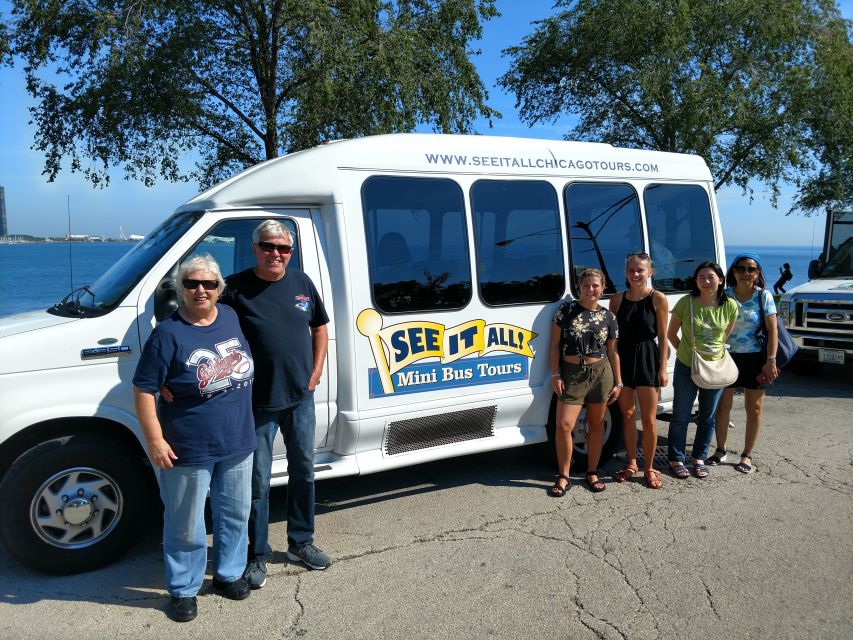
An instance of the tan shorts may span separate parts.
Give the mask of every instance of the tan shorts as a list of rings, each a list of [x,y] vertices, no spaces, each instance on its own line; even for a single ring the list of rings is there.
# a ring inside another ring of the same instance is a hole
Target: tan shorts
[[[560,374],[565,386],[564,392],[559,399],[566,404],[577,405],[582,405],[586,403],[605,403],[614,386],[614,378],[608,357],[595,363],[586,365],[575,364],[563,361],[560,366]]]

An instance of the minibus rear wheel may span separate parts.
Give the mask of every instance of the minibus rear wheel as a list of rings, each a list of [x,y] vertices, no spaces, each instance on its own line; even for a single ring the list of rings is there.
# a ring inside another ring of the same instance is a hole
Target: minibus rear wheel
[[[142,531],[151,510],[150,494],[143,464],[115,440],[76,435],[46,441],[28,450],[18,457],[3,477],[0,487],[3,502],[0,506],[0,542],[17,561],[31,569],[49,574],[64,575],[94,570],[110,563],[129,549]]]
[[[617,404],[609,406],[605,415],[605,424],[604,443],[598,466],[600,470],[623,446],[622,416]],[[588,461],[587,456],[587,433],[586,412],[583,408],[573,431],[574,447],[571,466],[572,472],[586,470]],[[551,402],[546,430],[548,439],[547,446],[547,459],[556,471],[557,461],[555,433],[556,429],[556,418],[557,398],[554,394]]]

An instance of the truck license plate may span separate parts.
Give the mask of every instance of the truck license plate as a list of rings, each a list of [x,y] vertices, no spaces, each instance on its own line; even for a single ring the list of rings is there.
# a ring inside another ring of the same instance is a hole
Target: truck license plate
[[[845,352],[842,350],[820,349],[819,351],[818,358],[820,362],[840,364],[844,364],[845,360]]]

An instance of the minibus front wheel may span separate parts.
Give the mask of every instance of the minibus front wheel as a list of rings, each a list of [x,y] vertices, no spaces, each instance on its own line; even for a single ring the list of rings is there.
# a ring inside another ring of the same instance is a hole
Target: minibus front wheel
[[[617,404],[609,405],[605,414],[604,435],[604,441],[598,467],[603,467],[623,446],[622,416]],[[587,441],[588,437],[588,427],[586,419],[586,411],[584,407],[580,413],[573,432],[573,451],[571,467],[573,471],[582,471],[587,469],[588,457]],[[556,395],[552,397],[546,429],[548,438],[547,448],[549,461],[556,467],[557,462],[556,445],[556,410],[558,401]]]
[[[4,475],[0,487],[3,503],[0,507],[0,540],[11,555],[22,564],[36,571],[58,575],[86,572],[107,565],[130,548],[143,528],[150,511],[150,493],[143,465],[116,440],[105,437],[96,440],[90,436],[73,435],[43,442],[20,455]]]

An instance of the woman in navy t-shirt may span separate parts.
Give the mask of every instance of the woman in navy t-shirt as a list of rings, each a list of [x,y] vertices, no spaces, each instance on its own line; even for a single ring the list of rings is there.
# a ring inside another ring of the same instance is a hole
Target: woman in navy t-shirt
[[[197,616],[196,596],[203,582],[208,558],[204,513],[205,500],[209,490],[214,530],[213,586],[229,598],[239,600],[249,596],[249,587],[243,577],[248,541],[248,518],[251,502],[251,470],[256,441],[251,404],[254,363],[234,310],[216,303],[225,286],[218,265],[211,256],[204,254],[192,257],[180,265],[176,283],[180,308],[156,327],[146,343],[133,380],[136,411],[147,445],[149,458],[157,468],[164,511],[164,551],[167,587],[172,598],[168,610],[174,621],[189,621]],[[166,384],[174,395],[174,401],[155,403],[155,393]]]

